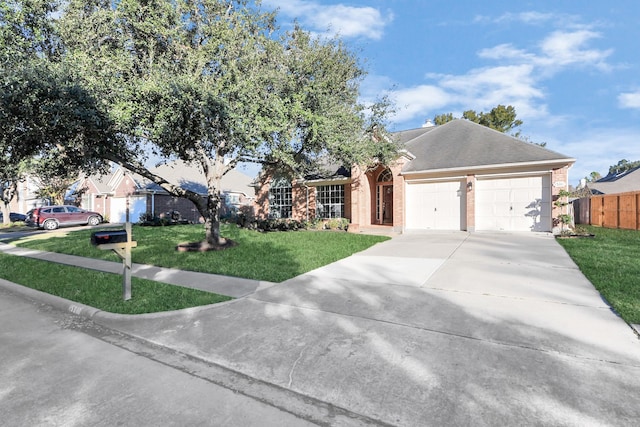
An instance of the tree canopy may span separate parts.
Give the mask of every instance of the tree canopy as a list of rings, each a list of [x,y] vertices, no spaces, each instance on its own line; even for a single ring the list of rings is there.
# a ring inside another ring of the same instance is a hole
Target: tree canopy
[[[468,110],[464,111],[461,118],[480,124],[503,133],[507,133],[522,125],[524,123],[517,118],[515,107],[511,106],[498,105],[489,112],[477,112],[473,110]],[[452,112],[434,116],[434,122],[437,126],[455,119]],[[519,131],[512,136],[519,137]]]
[[[626,159],[622,159],[616,164],[610,166],[608,172],[610,175],[615,174],[619,174],[640,166],[640,161],[630,161]]]
[[[16,100],[23,95],[34,102],[18,102],[16,110],[5,109],[13,130],[1,143],[18,151],[16,140],[28,139],[33,150],[20,153],[45,156],[53,146],[68,164],[81,160],[98,165],[100,161],[111,160],[155,182],[171,194],[192,200],[205,220],[206,241],[211,247],[225,242],[219,234],[220,180],[240,162],[254,162],[284,169],[297,178],[327,157],[347,164],[390,159],[396,148],[383,136],[387,102],[367,107],[358,101],[360,83],[365,73],[356,56],[337,38],[320,40],[297,25],[285,33],[276,26],[276,14],[245,0],[147,0],[143,1],[69,0],[59,20],[50,18],[57,2],[41,0],[29,2],[12,1],[6,9],[15,12],[26,3],[39,4],[45,33],[34,38],[39,44],[30,43],[29,20],[22,16],[21,31],[2,31],[19,41],[11,45],[31,58],[28,66],[17,71],[13,82],[3,85],[3,99],[8,92]],[[208,195],[196,194],[153,174],[146,165],[151,155],[167,160],[180,159],[200,169],[207,180]],[[24,77],[34,61],[43,62],[40,80],[32,82]],[[59,115],[54,117],[52,108],[58,99]],[[25,89],[34,82],[33,90]]]
[[[498,105],[487,113],[481,112],[479,113],[474,110],[468,110],[464,111],[461,118],[480,124],[503,133],[509,133],[522,125],[523,121],[516,118],[517,116],[515,107],[511,106]],[[453,113],[447,113],[434,116],[434,123],[439,126],[455,119]],[[512,136],[518,138],[526,142],[545,147],[547,142],[538,143],[530,141],[529,137],[522,135],[520,129],[510,134]]]
[[[104,147],[113,145],[114,135],[111,131],[111,122],[106,113],[99,108],[91,94],[73,79],[64,63],[60,62],[62,52],[52,16],[58,5],[57,1],[33,0],[29,1],[11,1],[0,3],[0,147],[2,151],[0,159],[0,180],[3,190],[1,199],[5,222],[8,220],[8,206],[12,199],[17,196],[17,183],[21,180],[33,157],[52,175],[68,175],[73,171],[98,169],[105,164],[99,153]]]

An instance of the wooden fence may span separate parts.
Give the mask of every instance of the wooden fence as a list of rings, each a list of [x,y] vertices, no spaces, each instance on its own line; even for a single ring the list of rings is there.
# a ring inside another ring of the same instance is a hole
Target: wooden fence
[[[640,230],[640,191],[636,192],[624,193],[617,194],[593,196],[576,200],[573,203],[575,219],[576,223],[583,224],[589,224],[606,228],[614,228]]]

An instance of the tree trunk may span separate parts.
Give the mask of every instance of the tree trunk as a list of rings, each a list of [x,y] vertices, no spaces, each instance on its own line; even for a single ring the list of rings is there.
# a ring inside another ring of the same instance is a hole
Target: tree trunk
[[[5,225],[9,225],[10,223],[10,208],[9,204],[3,201],[0,203],[0,207],[3,215],[3,224]]]
[[[220,201],[219,190],[215,188],[214,193],[208,195],[205,215],[203,215],[205,222],[205,245],[211,247],[216,247],[224,245],[226,241],[220,234],[220,220],[219,213]]]
[[[0,195],[0,209],[3,215],[3,224],[8,225],[10,224],[10,204],[12,200],[16,197],[17,193],[17,182],[7,182],[3,184],[2,192]]]
[[[224,165],[221,154],[212,159],[204,155],[201,161],[207,184],[208,195],[206,201],[205,230],[205,245],[209,247],[216,247],[223,246],[228,242],[220,234],[220,218],[221,196],[221,182],[224,171]]]

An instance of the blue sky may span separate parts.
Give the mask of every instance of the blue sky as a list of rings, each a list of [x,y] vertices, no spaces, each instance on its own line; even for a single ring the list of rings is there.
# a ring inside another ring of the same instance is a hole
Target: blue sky
[[[595,1],[587,0],[526,1],[416,0],[323,1],[317,0],[263,0],[264,8],[279,8],[279,22],[285,29],[295,18],[306,29],[320,35],[337,33],[357,52],[369,74],[361,86],[363,102],[387,93],[395,103],[397,112],[391,119],[391,131],[420,127],[428,117],[451,112],[456,116],[469,109],[486,112],[498,104],[513,105],[524,124],[519,130],[533,142],[547,142],[547,148],[578,159],[570,172],[570,183],[577,186],[578,180],[596,170],[605,176],[609,166],[624,158],[631,161],[640,160],[640,2],[636,0]]]

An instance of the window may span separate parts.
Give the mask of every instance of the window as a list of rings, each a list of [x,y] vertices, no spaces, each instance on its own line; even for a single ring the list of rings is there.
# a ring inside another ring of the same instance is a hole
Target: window
[[[225,194],[226,202],[229,205],[236,205],[240,204],[240,195],[236,193],[227,193]]]
[[[344,217],[344,185],[328,185],[326,186],[318,186],[316,190],[316,208],[317,206],[316,216],[320,218],[340,218]]]
[[[272,183],[269,193],[269,218],[291,218],[292,210],[292,190],[290,182],[284,178],[275,178]]]
[[[381,183],[382,182],[392,182],[393,180],[393,175],[391,171],[388,168],[383,171],[380,174],[377,180],[377,182]]]

